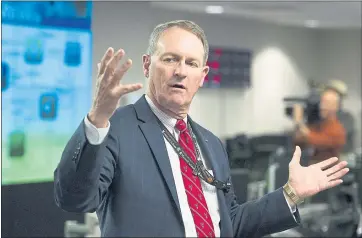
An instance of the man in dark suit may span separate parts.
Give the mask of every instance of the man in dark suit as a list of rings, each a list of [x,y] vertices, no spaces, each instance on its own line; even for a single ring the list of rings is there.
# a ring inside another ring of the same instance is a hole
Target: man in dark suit
[[[143,69],[145,77],[149,78],[149,88],[146,95],[141,97],[135,104],[116,109],[119,98],[127,93],[140,89],[142,85],[138,84],[125,85],[118,83],[131,64],[129,59],[121,67],[116,66],[124,55],[124,51],[120,50],[115,53],[112,48],[108,49],[98,67],[98,75],[95,98],[91,110],[81,123],[64,149],[61,160],[55,172],[55,200],[57,205],[66,211],[75,212],[97,212],[99,219],[102,236],[193,237],[258,237],[291,228],[298,225],[300,221],[296,205],[305,198],[341,183],[341,177],[348,172],[345,161],[329,168],[338,158],[333,158],[311,167],[300,167],[300,150],[298,146],[291,162],[289,179],[285,186],[265,196],[259,200],[241,205],[237,204],[231,183],[227,154],[220,141],[216,136],[196,123],[187,115],[192,99],[202,83],[209,70],[206,65],[208,53],[208,44],[202,29],[191,21],[174,21],[158,25],[151,34],[148,52],[143,57]]]

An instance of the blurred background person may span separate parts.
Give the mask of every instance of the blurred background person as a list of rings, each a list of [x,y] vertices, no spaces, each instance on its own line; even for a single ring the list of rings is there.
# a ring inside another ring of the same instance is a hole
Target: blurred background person
[[[338,113],[340,109],[341,101],[345,90],[341,87],[336,87],[336,84],[330,83],[322,92],[320,97],[319,112],[319,116],[320,120],[311,124],[305,123],[304,120],[304,112],[303,107],[299,104],[295,104],[294,109],[294,121],[296,126],[296,130],[294,136],[294,142],[305,147],[310,150],[311,154],[308,163],[309,165],[317,163],[331,157],[339,157],[342,150],[346,142],[346,131],[338,117]]]

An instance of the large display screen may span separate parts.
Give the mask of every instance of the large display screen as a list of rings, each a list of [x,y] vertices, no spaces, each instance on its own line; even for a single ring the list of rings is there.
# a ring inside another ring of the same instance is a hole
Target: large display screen
[[[210,47],[208,60],[207,64],[210,68],[209,74],[205,78],[203,88],[249,88],[251,85],[251,74],[250,76],[251,68],[252,54],[250,50],[233,49],[229,48],[221,47]]]
[[[2,1],[2,47],[1,76],[2,106],[2,185],[51,181],[53,177],[54,170],[59,161],[65,145],[89,109],[91,104],[92,83],[91,68],[92,55],[91,10],[91,2],[59,2],[55,1],[23,2],[10,2]]]

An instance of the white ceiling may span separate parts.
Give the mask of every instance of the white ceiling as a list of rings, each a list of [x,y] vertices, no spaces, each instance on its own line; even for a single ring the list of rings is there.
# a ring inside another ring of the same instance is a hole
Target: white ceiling
[[[150,3],[153,7],[162,8],[206,14],[205,9],[207,5],[216,5],[221,6],[225,9],[223,15],[227,17],[234,17],[254,19],[285,25],[296,26],[304,26],[306,21],[311,20],[319,22],[318,27],[326,29],[331,28],[337,29],[344,28],[350,28],[352,29],[361,28],[361,8],[362,2],[360,1],[351,2],[347,1],[310,1],[306,2],[298,1],[270,1],[241,1],[235,2],[219,1],[197,2],[181,2],[177,1],[159,2],[152,2]]]

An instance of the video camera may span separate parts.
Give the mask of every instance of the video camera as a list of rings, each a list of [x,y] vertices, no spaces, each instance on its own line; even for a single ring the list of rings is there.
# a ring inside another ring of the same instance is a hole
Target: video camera
[[[310,91],[308,96],[304,98],[296,97],[287,97],[283,99],[283,101],[288,104],[287,105],[285,109],[285,113],[287,117],[293,118],[294,111],[293,106],[298,103],[298,104],[302,104],[304,108],[304,114],[303,114],[308,125],[309,124],[313,124],[319,122],[321,119],[319,110],[320,100],[320,96],[321,92],[323,89],[323,85],[310,80],[309,85]]]

